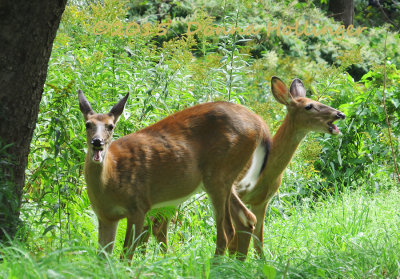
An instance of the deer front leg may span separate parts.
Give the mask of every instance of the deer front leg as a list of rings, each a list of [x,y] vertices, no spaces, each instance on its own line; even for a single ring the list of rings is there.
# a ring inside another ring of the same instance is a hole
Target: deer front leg
[[[99,229],[98,227],[99,234],[98,236],[99,248],[104,250],[111,254],[113,250],[117,227],[118,227],[118,221],[112,221],[102,220],[98,217]]]
[[[145,217],[145,213],[138,210],[133,214],[129,215],[127,218],[127,229],[124,244],[124,250],[122,256],[121,254],[121,258],[127,258],[131,260],[133,256],[133,253],[137,246],[141,242],[140,238],[144,235],[142,235],[144,221]]]
[[[254,232],[254,236],[253,241],[256,252],[260,257],[263,255],[263,231],[264,221],[266,210],[268,204],[260,204],[262,205],[252,206],[251,208],[257,219],[257,223]]]
[[[244,261],[246,258],[248,251],[250,242],[255,226],[257,222],[255,215],[248,210],[247,208],[237,196],[236,193],[232,193],[230,207],[232,218],[235,228],[235,235],[229,245],[229,254],[236,254],[237,259]]]

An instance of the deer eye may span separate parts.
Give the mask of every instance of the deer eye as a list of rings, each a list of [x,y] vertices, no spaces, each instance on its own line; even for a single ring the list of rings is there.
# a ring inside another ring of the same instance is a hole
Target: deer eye
[[[90,122],[86,122],[85,125],[86,129],[90,129],[92,127],[92,123]]]
[[[311,104],[307,104],[309,105],[305,106],[305,109],[308,110],[312,109],[313,107],[313,105]]]
[[[106,125],[107,130],[112,131],[115,126],[112,124],[108,124],[110,125]]]

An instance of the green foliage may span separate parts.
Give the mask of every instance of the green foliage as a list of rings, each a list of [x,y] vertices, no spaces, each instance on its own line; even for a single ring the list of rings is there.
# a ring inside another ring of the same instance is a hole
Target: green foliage
[[[106,254],[99,256],[93,245],[84,245],[80,243],[56,250],[46,248],[46,253],[33,253],[20,243],[14,243],[12,247],[0,246],[0,277],[5,278],[163,278],[383,278],[397,278],[400,273],[398,262],[398,252],[400,248],[399,219],[397,212],[393,209],[400,203],[400,192],[393,189],[386,193],[370,195],[364,191],[346,192],[340,197],[319,203],[307,204],[293,208],[290,217],[270,213],[265,231],[265,259],[257,259],[251,252],[249,261],[240,262],[228,257],[220,258],[217,265],[209,257],[215,247],[210,235],[214,231],[200,232],[203,224],[197,225],[190,231],[183,227],[182,232],[190,234],[185,241],[171,244],[171,250],[163,256],[158,248],[148,249],[146,255],[136,253],[131,266],[114,256],[110,257]]]
[[[282,278],[378,277],[382,275],[395,278],[396,271],[395,254],[399,247],[396,231],[397,218],[387,206],[375,203],[374,195],[358,204],[349,193],[341,202],[338,195],[350,188],[365,188],[371,192],[391,189],[393,169],[382,105],[383,51],[386,32],[385,28],[369,28],[358,36],[336,36],[328,33],[317,35],[285,35],[269,30],[268,26],[304,24],[306,20],[319,30],[325,26],[336,30],[340,25],[327,17],[310,1],[202,1],[198,0],[176,1],[71,1],[66,9],[54,45],[36,129],[31,147],[22,215],[25,225],[20,234],[26,243],[0,249],[3,262],[0,266],[0,276],[13,278],[62,277],[102,277],[118,278],[129,277]],[[309,89],[307,96],[344,111],[348,118],[338,124],[344,135],[340,137],[312,134],[305,139],[284,176],[284,184],[270,206],[265,236],[265,259],[257,259],[250,251],[250,260],[242,263],[225,256],[217,266],[209,259],[215,247],[215,226],[211,206],[204,194],[198,194],[180,207],[169,229],[170,251],[163,257],[159,244],[152,238],[145,255],[136,252],[132,265],[117,260],[123,241],[126,222],[120,223],[114,256],[98,257],[96,252],[97,240],[96,218],[90,207],[82,172],[86,147],[84,121],[78,106],[76,90],[81,88],[96,112],[107,112],[115,102],[129,91],[131,96],[116,129],[115,138],[139,130],[174,112],[198,103],[221,100],[245,104],[266,120],[273,134],[282,122],[286,111],[269,93],[271,75],[280,76],[287,84],[295,77],[301,78]],[[388,76],[386,96],[395,147],[398,151],[399,126],[400,72],[399,35],[389,32],[387,40]],[[232,28],[254,26],[258,34],[240,32],[206,33],[207,26],[225,28],[225,32]],[[189,22],[197,22],[204,29],[192,35],[187,34]],[[394,226],[378,231],[384,218]],[[168,31],[162,35],[159,24],[168,24]],[[383,203],[384,194],[375,193],[377,202]],[[135,23],[139,23],[139,32],[134,32]],[[371,219],[372,210],[379,218]],[[360,258],[362,263],[354,263],[354,258]],[[392,205],[396,200],[392,189]],[[382,258],[377,259],[374,255],[379,252]]]
[[[398,190],[392,190],[386,193],[370,195],[363,190],[350,193],[346,190],[340,197],[317,203],[305,203],[300,211],[298,207],[293,209],[290,217],[273,214],[268,218],[265,247],[272,265],[282,272],[288,265],[288,260],[290,259],[287,278],[356,278],[377,277],[396,278],[400,273],[394,250],[399,248],[398,227],[398,217],[393,209],[398,201]]]
[[[355,21],[358,23],[363,25],[374,26],[390,25],[393,30],[399,30],[400,26],[400,7],[397,1],[378,1],[357,0],[355,3]]]
[[[347,115],[346,127],[341,138],[337,141],[329,140],[323,141],[324,146],[320,160],[316,162],[316,166],[329,181],[341,181],[347,186],[354,186],[363,181],[370,190],[378,190],[390,186],[387,174],[394,175],[394,166],[388,134],[388,128],[385,119],[385,114],[382,102],[383,84],[383,67],[379,67],[365,75],[358,84],[348,78],[347,85],[351,85],[352,97],[336,95],[341,103],[340,109]],[[394,149],[398,150],[398,139],[400,135],[399,116],[398,112],[400,93],[400,71],[388,61],[386,93],[386,104],[392,133],[394,137]],[[400,158],[397,152],[397,163]]]

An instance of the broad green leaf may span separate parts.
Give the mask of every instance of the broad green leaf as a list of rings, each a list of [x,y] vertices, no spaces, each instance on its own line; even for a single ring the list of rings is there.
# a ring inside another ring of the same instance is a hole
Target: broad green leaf
[[[268,279],[272,279],[276,278],[276,273],[277,273],[275,268],[272,266],[265,264],[264,264],[262,269],[263,273],[266,277]]]

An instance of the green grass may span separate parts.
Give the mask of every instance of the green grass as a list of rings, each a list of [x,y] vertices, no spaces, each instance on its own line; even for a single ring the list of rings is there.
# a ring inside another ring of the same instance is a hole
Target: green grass
[[[400,217],[398,209],[400,198],[398,190],[392,190],[384,193],[369,195],[362,191],[347,193],[335,200],[330,200],[321,204],[314,204],[312,209],[305,207],[295,210],[291,216],[284,219],[269,219],[265,238],[267,259],[280,270],[289,263],[289,271],[290,277],[297,277],[308,278],[317,276],[331,278],[397,278],[400,274],[400,258],[398,252],[400,248],[400,240],[399,225]]]
[[[187,1],[179,9],[188,8],[188,15],[172,19],[171,30],[167,37],[94,35],[93,27],[98,21],[133,20],[145,20],[155,12],[151,7],[157,1],[146,1],[150,6],[144,15],[129,14],[125,4],[141,1],[106,0],[105,5],[95,4],[78,5],[79,1],[71,1],[65,12],[54,44],[26,174],[27,180],[21,217],[25,225],[21,228],[20,241],[0,248],[0,278],[288,278],[399,278],[399,190],[390,190],[392,167],[381,106],[383,52],[386,30],[382,28],[370,28],[358,38],[349,38],[339,41],[328,35],[318,37],[262,35],[246,42],[248,38],[235,35],[223,36],[178,36],[189,21],[213,22],[221,26],[265,26],[269,21],[275,26],[280,19],[286,24],[293,24],[298,20],[317,21],[318,26],[340,26],[314,6],[311,1],[202,1]],[[200,195],[181,206],[177,220],[169,228],[170,251],[164,256],[157,245],[152,239],[145,256],[137,252],[131,264],[119,260],[126,222],[120,223],[114,256],[99,257],[97,251],[97,221],[89,202],[82,173],[85,144],[84,122],[78,106],[76,91],[79,87],[86,93],[96,112],[105,112],[127,92],[131,93],[124,115],[118,123],[115,138],[141,129],[176,111],[195,104],[215,100],[230,100],[244,104],[266,119],[273,132],[281,123],[285,110],[274,101],[269,90],[271,75],[281,76],[286,82],[298,76],[304,81],[314,98],[336,108],[345,107],[348,121],[340,123],[344,136],[339,138],[311,134],[301,145],[285,176],[280,198],[274,199],[265,224],[265,258],[257,259],[252,251],[244,264],[226,256],[213,265],[212,257],[215,247],[215,228],[212,207]],[[392,133],[399,137],[398,112],[399,73],[394,66],[400,64],[398,33],[388,33],[387,52],[392,64],[388,69],[388,84],[387,91],[389,114],[392,118]],[[361,83],[356,83],[346,72],[351,65],[356,69],[372,70]],[[338,190],[337,184],[342,186],[344,193],[325,200],[326,196]],[[365,189],[350,192],[348,187]],[[384,189],[379,193],[371,193],[375,189]],[[317,204],[310,200],[324,200]]]
[[[213,264],[214,239],[215,231],[211,223],[207,232],[203,229],[197,230],[184,224],[191,222],[189,214],[183,212],[184,222],[170,227],[171,248],[166,255],[161,254],[156,244],[152,241],[145,255],[136,253],[131,265],[118,259],[118,255],[98,257],[94,244],[88,245],[87,238],[65,243],[63,249],[48,249],[34,254],[21,244],[15,243],[10,247],[0,247],[0,253],[3,260],[0,266],[0,277],[5,278],[131,278],[135,277],[146,278],[266,278],[268,274],[273,278],[398,278],[400,274],[400,216],[399,212],[400,194],[398,190],[393,189],[382,193],[370,194],[360,191],[346,193],[339,197],[329,199],[321,204],[311,204],[285,209],[286,215],[269,214],[265,224],[264,247],[265,259],[256,259],[252,250],[246,262],[239,262],[227,256],[219,259],[217,264]],[[119,234],[123,233],[124,226],[120,226]]]

